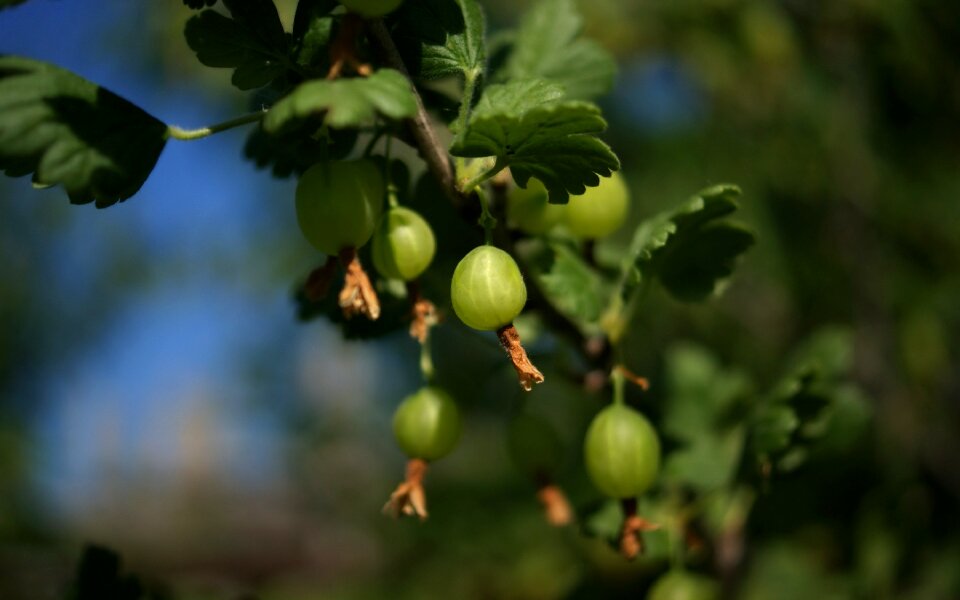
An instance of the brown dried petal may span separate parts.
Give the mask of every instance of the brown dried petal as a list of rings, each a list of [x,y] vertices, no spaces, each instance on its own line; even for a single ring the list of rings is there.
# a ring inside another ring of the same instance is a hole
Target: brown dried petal
[[[621,531],[620,544],[620,553],[629,560],[633,560],[643,552],[644,548],[641,534],[645,531],[651,531],[659,529],[660,525],[649,522],[636,514],[636,499],[622,500],[625,516]]]
[[[416,516],[423,520],[427,519],[426,498],[422,483],[427,469],[427,463],[420,459],[410,459],[407,464],[405,481],[396,488],[383,508],[384,513],[398,519],[402,515]]]
[[[521,343],[519,334],[512,323],[496,331],[502,346],[509,356],[518,376],[520,384],[525,391],[531,391],[534,384],[538,384],[544,381],[543,375],[530,361]]]
[[[412,315],[412,321],[409,330],[410,335],[422,344],[426,341],[430,328],[437,324],[439,320],[436,306],[429,300],[425,298],[417,296],[415,297],[411,311]]]
[[[349,319],[358,314],[362,314],[371,320],[377,320],[381,311],[379,300],[369,278],[364,270],[354,249],[350,248],[340,252],[340,260],[345,270],[345,278],[343,288],[339,295],[339,304],[343,310],[344,316]]]
[[[547,484],[540,487],[537,493],[537,497],[544,509],[544,512],[547,522],[551,525],[559,527],[567,525],[573,521],[573,511],[563,491],[556,484]]]

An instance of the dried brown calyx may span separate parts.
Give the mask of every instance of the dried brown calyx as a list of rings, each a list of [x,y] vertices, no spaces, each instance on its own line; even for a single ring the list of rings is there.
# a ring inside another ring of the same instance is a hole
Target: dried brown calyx
[[[394,491],[383,508],[383,512],[397,519],[402,515],[416,516],[421,520],[425,520],[428,515],[426,508],[426,496],[423,487],[423,482],[427,469],[427,462],[421,459],[409,459],[406,468],[406,479]]]
[[[379,300],[369,278],[361,265],[355,249],[348,248],[341,251],[339,255],[340,261],[345,270],[345,278],[343,287],[338,298],[339,304],[343,310],[344,316],[349,319],[358,314],[362,314],[371,320],[378,320],[381,310]]]
[[[573,511],[566,496],[560,487],[550,482],[541,485],[537,491],[537,498],[543,507],[545,517],[548,523],[553,526],[560,527],[570,524],[573,519]]]
[[[336,274],[337,258],[330,256],[323,265],[313,270],[309,275],[304,287],[304,291],[308,300],[312,302],[316,302],[326,297],[329,292],[330,287]]]
[[[342,74],[345,66],[349,65],[358,74],[364,77],[371,75],[373,71],[371,66],[359,60],[356,55],[356,44],[363,28],[363,20],[357,15],[348,12],[342,19],[337,37],[333,41],[330,46],[330,67],[326,75],[326,80],[334,80]]]
[[[660,526],[644,519],[637,514],[637,499],[625,499],[621,501],[624,514],[624,521],[621,530],[619,547],[621,555],[628,559],[633,560],[643,552],[644,548],[642,537],[642,532],[657,530]]]
[[[531,391],[534,384],[538,384],[544,382],[544,376],[530,361],[521,343],[519,334],[512,323],[497,330],[497,334],[501,344],[509,356],[518,376],[520,384],[525,391]]]
[[[381,312],[379,300],[370,280],[360,262],[355,249],[349,248],[340,251],[339,260],[345,271],[345,279],[338,300],[345,317],[350,318],[357,314],[363,314],[371,320],[376,320]],[[336,274],[337,258],[329,257],[323,265],[313,270],[309,275],[304,287],[305,296],[312,302],[321,301],[328,293]]]
[[[412,320],[410,325],[409,332],[411,336],[422,344],[426,341],[428,335],[431,328],[439,323],[439,315],[435,305],[420,294],[419,287],[415,282],[410,282],[407,286],[412,305],[411,310],[411,316]]]

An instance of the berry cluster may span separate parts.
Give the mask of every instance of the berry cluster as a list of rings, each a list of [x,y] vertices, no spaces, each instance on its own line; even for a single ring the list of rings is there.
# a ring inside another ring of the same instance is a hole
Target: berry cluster
[[[357,250],[370,242],[373,264],[380,277],[411,283],[429,268],[438,246],[430,223],[411,208],[400,206],[380,167],[371,159],[320,163],[303,173],[296,191],[297,219],[306,239],[322,253],[339,258],[347,274],[339,300],[346,315],[362,314],[371,319],[378,319],[376,293],[359,261]],[[640,551],[639,532],[652,527],[635,513],[635,499],[653,484],[659,471],[660,449],[656,432],[644,416],[623,402],[623,373],[614,371],[615,403],[597,413],[587,432],[584,444],[585,468],[596,487],[606,495],[623,501],[626,509],[622,540],[622,553],[633,557]],[[509,252],[487,243],[468,252],[455,268],[450,285],[452,310],[467,327],[482,331],[496,331],[519,373],[521,385],[528,391],[544,377],[527,359],[513,324],[527,302],[527,290],[521,268]],[[447,392],[429,383],[432,373],[424,373],[427,385],[401,402],[394,415],[393,430],[397,442],[409,459],[405,480],[393,493],[384,510],[393,515],[407,514],[427,518],[423,480],[428,464],[451,453],[459,438],[462,420],[456,404]],[[629,193],[621,176],[616,173],[585,193],[571,198],[569,205],[549,204],[546,188],[534,179],[524,188],[514,187],[507,195],[508,226],[532,236],[544,236],[561,227],[580,240],[595,240],[613,233],[624,223],[629,207]],[[560,438],[549,423],[527,412],[513,418],[508,435],[510,453],[519,469],[536,482],[549,522],[560,526],[571,521],[572,511],[554,481],[561,452]],[[437,323],[435,318],[415,336],[425,345],[428,326]]]

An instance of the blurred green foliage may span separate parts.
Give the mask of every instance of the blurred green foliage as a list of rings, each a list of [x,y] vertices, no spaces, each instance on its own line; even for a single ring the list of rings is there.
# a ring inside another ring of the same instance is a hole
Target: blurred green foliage
[[[629,400],[658,422],[669,455],[659,489],[642,507],[663,529],[646,535],[647,555],[628,564],[587,531],[604,538],[621,516],[616,504],[603,504],[582,473],[579,451],[586,422],[607,401],[563,377],[581,366],[542,335],[530,348],[549,381],[522,401],[493,341],[471,335],[458,326],[442,327],[434,340],[439,379],[468,413],[463,446],[428,476],[431,518],[426,524],[381,520],[376,512],[403,464],[390,445],[386,406],[378,416],[324,413],[307,404],[288,414],[289,488],[246,514],[232,514],[236,500],[219,489],[169,501],[183,504],[171,538],[125,537],[106,516],[91,529],[134,558],[134,568],[168,582],[176,599],[256,598],[268,600],[394,598],[637,598],[676,561],[719,580],[730,598],[948,598],[960,596],[960,403],[960,4],[938,0],[704,0],[700,2],[599,0],[579,3],[589,36],[618,56],[621,87],[603,102],[610,127],[603,137],[619,155],[634,195],[633,224],[675,207],[694,190],[726,180],[743,188],[742,216],[756,231],[757,244],[715,302],[680,304],[654,285],[625,334],[623,362],[652,380],[650,393],[632,392]],[[84,530],[50,531],[41,527],[29,501],[29,440],[18,403],[0,404],[0,581],[0,597],[25,598],[23,572],[66,582]],[[8,259],[0,262],[0,319],[46,324],[35,339],[12,327],[0,330],[0,397],[19,399],[31,374],[31,361],[63,350],[50,341],[70,317],[46,312],[43,286],[24,265],[39,241],[24,233],[31,219],[17,198],[5,203],[0,242]],[[520,409],[548,417],[565,448],[557,475],[578,511],[582,528],[557,530],[544,525],[530,484],[508,462],[506,425]],[[633,76],[664,63],[689,81],[701,101],[688,117],[667,127],[651,127],[632,112],[643,93]],[[424,287],[441,301],[457,258],[475,243],[478,233],[451,210],[439,214],[438,244],[447,249]],[[156,6],[159,71],[191,73],[180,30],[189,10]],[[96,289],[114,290],[141,285],[135,256],[119,254]],[[517,2],[486,1],[493,35],[516,25]],[[615,264],[630,247],[630,226],[595,249],[599,263]],[[381,343],[389,352],[413,354],[415,348],[398,334]],[[52,548],[53,560],[24,558],[20,547]],[[84,314],[102,318],[95,298],[82,298]],[[292,2],[280,2],[281,18],[293,17]],[[426,202],[423,181],[410,205]],[[83,345],[83,330],[65,344]]]

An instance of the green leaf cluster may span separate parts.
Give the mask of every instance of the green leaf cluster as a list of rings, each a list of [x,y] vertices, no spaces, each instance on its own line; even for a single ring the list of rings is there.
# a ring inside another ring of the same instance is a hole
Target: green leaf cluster
[[[564,315],[575,322],[586,332],[595,332],[597,323],[606,305],[611,285],[583,259],[578,248],[564,240],[552,239],[550,240],[532,240],[518,245],[518,252],[524,257],[526,264],[530,265],[536,278],[536,284],[552,304]]]
[[[843,329],[828,328],[814,334],[796,350],[784,375],[774,388],[758,402],[749,420],[751,451],[761,464],[783,471],[790,471],[802,465],[815,450],[816,445],[826,443],[834,446],[850,444],[857,439],[869,417],[867,406],[857,390],[846,383],[845,377],[852,363],[853,343],[851,332]]]
[[[740,192],[735,186],[718,185],[697,193],[678,208],[641,221],[636,227],[616,272],[612,273],[586,261],[574,243],[556,235],[548,239],[532,240],[518,245],[518,250],[531,267],[541,291],[554,308],[576,323],[584,333],[593,334],[604,332],[616,340],[628,323],[636,306],[641,282],[658,280],[672,297],[685,301],[702,301],[711,297],[731,274],[740,256],[753,244],[754,235],[748,228],[725,219],[738,209],[736,198]]]
[[[204,66],[233,69],[232,83],[242,90],[254,89],[267,85],[295,66],[291,58],[291,43],[283,28],[275,4],[270,0],[223,0],[230,13],[230,17],[213,10],[206,10],[188,20],[185,30],[186,41]]]
[[[562,86],[542,79],[527,79],[492,85],[486,89],[465,127],[455,141],[451,150],[455,156],[474,157],[495,156],[499,167],[510,167],[514,180],[523,188],[531,177],[539,179],[549,191],[551,203],[567,203],[570,194],[581,194],[590,186],[599,185],[599,176],[608,176],[621,166],[612,149],[595,136],[607,127],[598,107],[591,103],[565,99]]]
[[[711,492],[728,488],[738,480],[742,469],[767,476],[774,471],[791,471],[801,466],[812,456],[842,454],[844,447],[855,442],[869,419],[869,412],[857,389],[847,382],[853,345],[849,332],[841,329],[826,328],[817,332],[802,344],[783,376],[766,392],[758,392],[750,376],[742,371],[721,365],[713,355],[701,347],[685,343],[675,344],[666,354],[666,381],[668,392],[662,407],[662,432],[677,446],[666,455],[664,479],[671,484],[683,485],[700,492]]]
[[[738,370],[723,368],[707,350],[688,344],[677,344],[666,355],[666,383],[669,393],[663,408],[662,431],[679,445],[667,457],[664,468],[664,478],[671,482],[687,485],[699,491],[710,491],[729,485],[733,480],[741,460],[746,434],[742,421],[742,408],[752,394],[752,383],[746,374]]]
[[[496,171],[509,167],[516,181],[524,186],[534,176],[548,187],[551,201],[562,203],[620,167],[615,153],[597,137],[606,127],[599,108],[586,100],[607,92],[613,80],[613,59],[597,45],[580,37],[583,23],[572,0],[542,0],[521,22],[506,60],[494,76],[497,83],[487,86],[487,23],[478,0],[425,0],[406,3],[384,22],[411,73],[421,82],[455,75],[463,84],[462,97],[455,100],[425,85],[418,88],[427,109],[446,115],[458,112],[451,154],[468,158],[496,157]],[[245,151],[260,167],[270,167],[278,177],[302,171],[310,163],[344,156],[351,151],[357,136],[333,134],[329,131],[387,127],[386,121],[411,118],[418,108],[414,87],[401,72],[383,67],[383,57],[370,46],[369,25],[357,28],[334,0],[300,0],[291,32],[285,31],[272,0],[224,0],[219,7],[212,0],[184,0],[185,6],[199,11],[185,24],[185,40],[203,65],[232,70],[231,82],[241,90],[257,90],[257,105],[270,107],[262,126],[251,133]],[[3,121],[7,135],[0,142],[4,170],[13,176],[34,172],[37,185],[64,184],[73,200],[106,206],[133,195],[150,172],[169,133],[160,121],[75,75],[38,62],[13,64],[8,58],[3,83],[9,91],[16,81],[18,110],[29,110],[19,97],[30,89],[36,118],[64,126],[53,134],[51,128],[32,129],[14,125],[12,115]],[[332,53],[345,44],[353,50],[351,67],[361,62],[374,67],[373,75],[326,80]],[[36,75],[31,79],[12,77],[25,69]]]
[[[423,79],[436,79],[453,75],[474,78],[481,76],[485,68],[486,54],[486,19],[480,4],[475,0],[420,0],[415,2],[405,2],[397,14],[394,33],[411,73]]]
[[[416,101],[408,80],[400,72],[390,69],[381,69],[368,77],[332,80],[319,80],[303,83],[275,104],[267,114],[263,122],[263,129],[269,133],[278,133],[294,123],[313,116],[323,115],[323,124],[336,129],[353,128],[372,123],[377,115],[400,120],[416,113]]]
[[[541,0],[526,13],[513,37],[514,41],[510,55],[502,69],[495,74],[494,80],[518,80],[534,78],[542,78],[562,85],[566,98],[575,99],[591,99],[604,95],[612,88],[616,72],[616,64],[611,55],[593,40],[581,37],[583,18],[577,11],[574,0]]]

